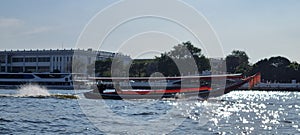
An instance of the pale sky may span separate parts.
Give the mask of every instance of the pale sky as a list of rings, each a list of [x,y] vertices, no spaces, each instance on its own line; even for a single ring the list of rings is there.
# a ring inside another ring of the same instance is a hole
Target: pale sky
[[[185,2],[194,8],[204,16],[216,33],[221,43],[224,54],[228,55],[232,50],[236,49],[246,51],[250,58],[251,63],[254,63],[261,59],[279,55],[287,57],[292,61],[296,61],[300,62],[300,56],[298,47],[300,47],[300,1],[298,0],[236,0],[185,0]],[[75,48],[78,38],[85,27],[97,13],[116,1],[108,0],[23,0],[0,0],[0,50],[47,49]],[[151,46],[157,49],[168,51],[173,46],[180,42],[191,40],[195,44],[199,44],[193,38],[182,29],[166,21],[148,18],[143,20],[135,20],[123,25],[131,28],[130,32],[126,27],[121,27],[112,33],[127,41],[121,45],[129,44],[130,48],[135,48],[142,53],[142,50],[138,49],[147,46]],[[107,46],[106,50],[110,51],[110,49],[120,45],[119,41],[115,41]],[[179,15],[186,16],[190,16],[184,11],[172,11]],[[133,4],[125,8],[129,10],[137,6]],[[168,3],[160,3],[169,10]],[[144,30],[152,30],[148,33],[138,33]],[[155,46],[151,44],[159,44],[161,40],[162,45]],[[164,33],[177,33],[172,36]],[[85,49],[94,46],[88,44]],[[129,33],[136,34],[127,37]],[[111,13],[112,19],[115,14]],[[166,41],[160,38],[165,37]],[[156,41],[151,42],[151,38]],[[144,24],[142,25],[133,25],[135,24]],[[139,46],[136,44],[145,44]],[[112,40],[115,39],[111,36]]]

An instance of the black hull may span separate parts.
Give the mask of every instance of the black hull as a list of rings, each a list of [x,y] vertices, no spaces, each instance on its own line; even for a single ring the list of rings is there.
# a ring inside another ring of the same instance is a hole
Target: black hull
[[[211,90],[207,89],[208,90],[204,89],[197,91],[189,91],[179,92],[181,91],[162,93],[158,93],[140,94],[134,93],[136,94],[129,94],[125,92],[121,92],[117,93],[118,92],[103,93],[103,92],[105,88],[100,85],[98,87],[99,90],[96,90],[89,92],[84,93],[84,96],[89,99],[112,99],[116,100],[129,99],[154,99],[173,98],[181,98],[194,97],[198,97],[204,99],[206,99],[210,97],[216,97],[221,96],[230,92],[237,89],[255,77],[255,75],[239,81],[233,84],[229,85],[228,85],[224,88],[216,88]],[[165,89],[168,90],[169,88]]]
[[[199,96],[198,97],[206,99],[209,95],[210,92],[207,90],[203,90],[205,91],[195,92],[191,92],[177,93],[173,93],[155,94],[146,94],[142,95],[136,94],[126,94],[108,93],[107,94],[105,93],[101,94],[97,92],[92,92],[94,91],[84,93],[84,96],[89,99],[111,99],[115,100],[132,99],[157,99],[172,98],[176,98],[174,99],[180,98],[195,97]]]
[[[113,93],[101,93],[94,91],[84,93],[84,96],[89,99],[112,99],[116,100],[131,99],[154,99],[173,98],[181,98],[194,97],[198,97],[204,99],[206,99],[210,97],[216,97],[221,96],[228,93],[233,90],[237,89],[244,84],[248,82],[246,81],[240,81],[233,85],[228,86],[224,89],[220,88],[216,90],[206,90],[190,92],[184,92],[180,93],[176,92],[172,93],[168,93],[160,94],[162,93],[143,94],[123,94],[121,93],[119,94],[115,92]]]

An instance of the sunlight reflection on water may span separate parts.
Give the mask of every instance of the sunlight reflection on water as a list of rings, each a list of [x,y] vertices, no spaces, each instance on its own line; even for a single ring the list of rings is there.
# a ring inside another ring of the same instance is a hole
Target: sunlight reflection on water
[[[210,99],[206,101],[184,100],[178,100],[156,101],[151,104],[147,103],[147,101],[135,101],[128,103],[120,101],[106,101],[110,106],[110,109],[115,113],[124,118],[131,121],[135,127],[133,132],[125,128],[124,129],[127,133],[131,133],[135,132],[140,133],[158,133],[162,130],[151,129],[147,129],[153,122],[155,123],[160,116],[164,116],[162,123],[175,120],[174,124],[178,126],[170,133],[179,134],[183,133],[188,134],[194,134],[201,130],[201,133],[232,134],[280,134],[285,133],[292,134],[299,133],[299,105],[297,105],[297,101],[300,97],[299,93],[285,92],[274,92],[252,91],[235,91],[221,97]],[[114,126],[116,123],[106,120],[106,131],[112,131]],[[178,120],[176,123],[176,119],[182,119],[182,118],[186,119],[182,122]],[[172,108],[176,111],[169,112],[168,108]],[[166,112],[170,114],[168,117],[165,117]],[[100,123],[104,121],[99,120]],[[128,120],[127,123],[131,123]]]
[[[279,133],[276,131],[280,131],[281,133],[285,133],[284,131],[288,125],[294,128],[294,132],[299,131],[299,118],[295,118],[295,114],[292,112],[297,111],[294,113],[299,114],[299,107],[297,104],[297,99],[299,99],[299,93],[283,92],[275,92],[255,91],[235,91],[230,93],[219,98],[221,101],[215,108],[213,112],[211,112],[210,119],[214,128],[210,128],[210,130],[220,133],[227,132],[232,133],[249,134],[254,132],[255,134],[260,133]]]

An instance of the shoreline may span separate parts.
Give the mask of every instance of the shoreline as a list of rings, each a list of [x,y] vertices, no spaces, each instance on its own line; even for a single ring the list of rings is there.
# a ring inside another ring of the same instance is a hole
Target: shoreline
[[[256,85],[253,88],[249,89],[249,85],[247,84],[244,85],[237,90],[247,90],[251,91],[249,90],[264,91],[283,91],[296,92],[300,92],[300,84],[298,83],[260,83]]]

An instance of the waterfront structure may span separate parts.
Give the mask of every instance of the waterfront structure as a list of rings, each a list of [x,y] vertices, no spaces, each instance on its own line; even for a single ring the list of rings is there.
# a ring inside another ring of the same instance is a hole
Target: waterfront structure
[[[76,71],[82,73],[86,72],[86,66],[90,65],[96,60],[102,60],[115,57],[115,53],[102,51],[95,51],[91,49],[86,50],[76,49],[60,49],[54,50],[52,49],[48,50],[42,49],[44,50],[11,50],[9,51],[5,50],[0,52],[0,72],[13,73],[26,73],[34,72],[32,73],[52,72],[71,73],[73,69],[72,70],[72,66],[78,65],[76,69],[79,69],[79,67],[84,67],[81,69],[85,71]]]
[[[73,82],[78,80],[73,80],[72,76],[75,75],[76,77],[76,74],[66,73],[0,73],[0,88],[9,89],[13,89],[18,88],[23,85],[28,84],[38,85],[43,86],[49,89],[73,89],[76,83]],[[79,86],[83,86],[85,85],[81,85]]]

